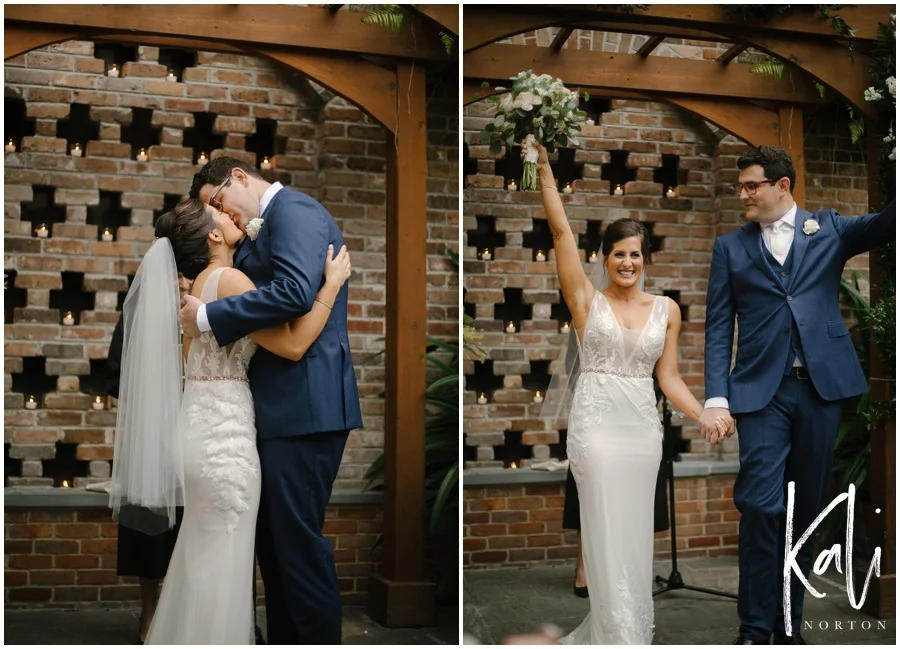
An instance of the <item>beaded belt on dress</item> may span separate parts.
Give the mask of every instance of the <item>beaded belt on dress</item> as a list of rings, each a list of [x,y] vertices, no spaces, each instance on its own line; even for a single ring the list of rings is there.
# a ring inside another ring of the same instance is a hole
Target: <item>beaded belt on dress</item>
[[[599,368],[583,368],[579,371],[583,373],[593,373],[613,375],[625,378],[644,379],[650,379],[653,377],[649,374],[623,372],[609,369]]]
[[[201,381],[237,381],[246,383],[250,383],[247,377],[235,377],[217,376],[213,377],[203,376],[186,376],[186,380]]]

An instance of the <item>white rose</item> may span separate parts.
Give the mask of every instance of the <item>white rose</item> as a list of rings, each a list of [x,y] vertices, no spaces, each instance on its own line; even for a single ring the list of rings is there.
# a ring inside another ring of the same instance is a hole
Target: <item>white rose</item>
[[[251,241],[255,241],[264,222],[264,220],[260,218],[253,218],[246,226],[246,234],[250,237]]]
[[[804,221],[803,228],[803,232],[807,235],[812,235],[816,233],[820,229],[820,225],[816,220],[812,219],[808,219]]]
[[[893,151],[888,155],[888,159],[891,160],[895,160],[896,158],[896,147],[894,147]]]
[[[864,97],[865,101],[870,102],[881,100],[883,96],[880,92],[873,87],[870,86],[864,93]]]
[[[895,97],[896,81],[895,77],[891,76],[886,79],[886,83],[889,94],[893,97]]]
[[[888,143],[894,140],[893,128],[892,125],[889,129],[889,131],[888,135],[883,138],[883,142]]]

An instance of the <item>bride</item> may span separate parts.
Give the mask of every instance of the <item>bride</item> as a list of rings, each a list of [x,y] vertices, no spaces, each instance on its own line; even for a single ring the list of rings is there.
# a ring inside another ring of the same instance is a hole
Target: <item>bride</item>
[[[110,502],[116,514],[124,503],[145,506],[165,518],[162,525],[148,521],[130,521],[147,532],[160,531],[174,522],[175,505],[184,505],[183,519],[157,608],[146,639],[147,644],[252,644],[254,640],[253,613],[254,543],[261,485],[252,399],[246,371],[258,344],[284,358],[298,360],[323,330],[335,297],[350,273],[349,255],[343,247],[335,257],[329,246],[324,282],[310,313],[290,324],[259,331],[222,349],[210,334],[180,341],[178,273],[193,281],[192,294],[207,302],[255,289],[253,283],[232,265],[233,249],[243,235],[229,217],[197,199],[188,199],[160,218],[156,228],[157,239],[145,256],[125,300],[123,362]]]
[[[655,370],[660,387],[672,403],[696,422],[703,409],[678,374],[678,347],[681,318],[677,304],[668,298],[642,292],[644,265],[649,262],[649,236],[643,224],[630,219],[620,219],[608,225],[602,241],[603,264],[596,264],[603,276],[597,287],[586,274],[544,148],[539,145],[538,173],[543,204],[553,236],[559,283],[576,332],[577,357],[562,358],[569,376],[561,381],[561,372],[554,375],[541,416],[558,420],[568,413],[567,448],[581,504],[582,549],[591,610],[582,624],[559,642],[566,644],[651,644],[654,619],[652,597],[653,507],[662,447],[662,431],[651,377]]]

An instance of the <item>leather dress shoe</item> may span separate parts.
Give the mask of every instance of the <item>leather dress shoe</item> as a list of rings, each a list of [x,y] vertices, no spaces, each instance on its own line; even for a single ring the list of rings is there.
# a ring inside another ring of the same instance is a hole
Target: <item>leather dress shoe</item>
[[[782,632],[775,631],[773,639],[773,644],[778,645],[806,645],[807,643],[800,633],[795,633],[790,636],[788,636]]]
[[[734,645],[747,645],[766,644],[770,644],[767,642],[755,641],[750,638],[743,636],[739,636],[731,643]]]

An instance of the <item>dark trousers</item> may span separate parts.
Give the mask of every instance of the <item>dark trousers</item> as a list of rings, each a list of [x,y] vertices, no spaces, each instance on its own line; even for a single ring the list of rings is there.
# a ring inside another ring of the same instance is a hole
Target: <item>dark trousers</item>
[[[760,411],[736,415],[739,434],[740,470],[734,487],[734,501],[740,513],[739,560],[740,574],[738,608],[741,635],[757,641],[767,641],[773,632],[784,633],[783,576],[788,482],[795,482],[792,547],[820,513],[828,488],[841,412],[840,402],[824,401],[816,392],[811,381],[785,376],[771,402]],[[793,633],[800,633],[805,586],[792,574],[791,587],[791,623]],[[813,539],[809,538],[796,558],[800,569],[808,578],[813,558]]]
[[[322,534],[326,509],[338,470],[349,430],[271,439],[257,439],[262,473],[262,493],[258,518],[256,550],[265,588],[268,644],[341,644],[341,602],[332,547]]]

